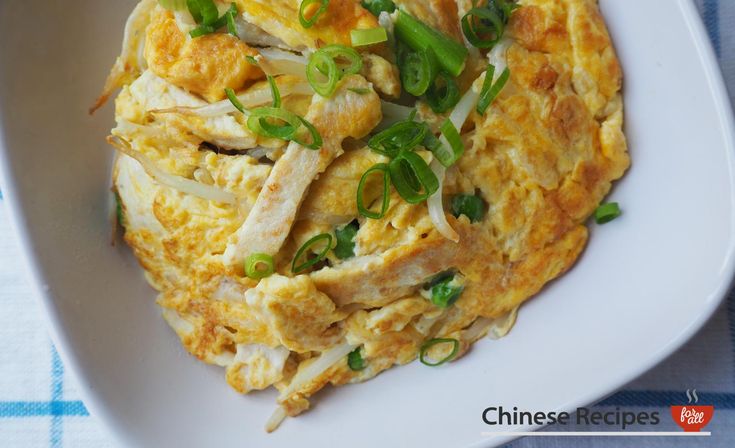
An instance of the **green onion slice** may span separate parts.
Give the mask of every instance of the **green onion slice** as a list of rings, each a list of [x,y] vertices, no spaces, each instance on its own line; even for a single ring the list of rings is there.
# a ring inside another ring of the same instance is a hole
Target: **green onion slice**
[[[390,179],[389,166],[384,163],[378,163],[366,171],[361,178],[357,190],[357,204],[358,212],[363,216],[373,219],[380,219],[386,215],[390,202]],[[383,188],[380,212],[370,211],[364,203],[364,191],[367,181],[371,174],[377,172],[381,172],[383,177]]]
[[[332,245],[333,238],[331,234],[327,233],[322,233],[311,238],[298,249],[292,263],[292,272],[295,274],[299,273],[313,266],[320,261],[325,258]],[[307,250],[308,250],[314,245],[322,241],[326,239],[326,243],[323,249],[313,258],[307,258],[302,264],[297,264]]]
[[[194,20],[197,24],[201,24],[203,20],[201,12],[199,0],[186,0],[187,7]]]
[[[375,16],[378,17],[380,13],[384,11],[389,13],[393,13],[396,9],[395,4],[392,0],[362,0],[361,5]]]
[[[419,361],[425,365],[433,367],[441,365],[455,358],[459,350],[460,343],[457,339],[449,338],[434,338],[427,341],[421,346],[419,356]],[[448,356],[441,360],[434,362],[427,359],[427,351],[432,347],[438,344],[445,344],[448,343],[454,344],[452,350]]]
[[[329,4],[329,0],[302,0],[299,10],[299,20],[303,28],[309,28],[313,26],[317,21],[321,15],[325,13],[327,9]],[[319,3],[320,5],[316,11],[312,14],[310,18],[306,19],[306,10],[311,4]]]
[[[159,0],[159,4],[164,8],[168,10],[174,11],[178,11],[187,8],[187,0]]]
[[[349,87],[348,90],[360,95],[364,95],[369,93],[372,90],[367,88],[353,87]]]
[[[455,280],[455,276],[448,276],[431,287],[431,302],[435,305],[441,308],[447,308],[454,304],[457,301],[464,289],[464,286],[456,284]]]
[[[301,123],[306,129],[309,135],[310,142],[302,138],[298,135],[298,131],[291,139],[291,140],[308,149],[317,150],[321,148],[323,144],[323,140],[317,129],[308,121],[302,117],[297,116]]]
[[[229,88],[225,88],[225,92],[227,97],[234,107],[242,113],[246,113],[246,110],[244,106],[239,100],[233,89]]]
[[[343,45],[333,44],[321,48],[318,52],[322,52],[328,54],[337,64],[343,75],[356,74],[361,71],[363,63],[360,54],[352,48]],[[341,60],[349,64],[340,63]]]
[[[251,110],[251,114],[248,119],[247,124],[251,131],[259,135],[286,140],[291,140],[301,123],[300,117],[282,108],[264,107],[260,107]],[[280,124],[275,124],[268,119],[282,122]]]
[[[195,38],[214,33],[215,29],[211,26],[207,25],[201,25],[196,28],[190,31],[189,35],[193,38]]]
[[[249,278],[258,280],[269,276],[273,274],[275,270],[273,257],[267,254],[261,253],[254,253],[247,257],[245,261],[245,273]]]
[[[328,97],[333,94],[340,78],[340,74],[335,61],[325,52],[317,51],[310,56],[306,71],[307,78],[314,91],[324,97]],[[320,73],[328,78],[324,81],[319,81]]]
[[[484,49],[491,48],[501,40],[507,24],[513,11],[519,7],[513,0],[488,0],[487,5],[483,7],[475,7],[469,10],[461,19],[461,26],[464,34],[468,41],[475,47]]]
[[[499,9],[503,13],[505,22],[507,23],[511,15],[514,10],[520,7],[514,0],[494,0],[494,4],[495,8]]]
[[[424,51],[410,52],[405,55],[399,65],[401,80],[404,89],[409,93],[415,96],[422,96],[433,82],[436,75],[437,65],[436,57],[432,49],[428,49]]]
[[[446,119],[442,124],[440,129],[447,142],[449,147],[429,132],[426,135],[422,145],[432,152],[434,156],[443,166],[448,168],[455,163],[463,154],[465,149],[458,131],[454,126],[450,119]]]
[[[486,75],[476,108],[478,114],[483,115],[487,109],[497,97],[502,90],[504,88],[510,77],[510,71],[507,67],[493,84],[493,80],[495,71],[495,65],[489,64],[486,73]]]
[[[475,7],[469,10],[461,19],[461,26],[464,34],[468,41],[475,47],[485,49],[491,48],[499,42],[505,30],[505,25],[502,15],[495,9]]]
[[[439,182],[436,176],[431,169],[421,157],[414,152],[406,151],[402,151],[399,155],[389,163],[389,167],[391,180],[399,195],[410,204],[416,204],[424,201],[437,191],[439,187]]]
[[[237,14],[237,10],[233,2],[232,6],[235,7],[235,12],[229,11],[225,14],[226,21],[226,25],[228,33],[236,37],[240,37],[238,35],[237,28],[235,22],[235,15]]]
[[[335,230],[335,234],[337,242],[333,252],[340,259],[348,259],[354,257],[354,252],[355,244],[354,240],[359,229],[358,223],[354,221],[345,226]]]
[[[392,158],[397,157],[400,151],[409,151],[422,143],[427,133],[427,128],[425,124],[412,121],[413,120],[405,120],[399,122],[371,137],[368,142],[368,146],[376,153]]]
[[[194,38],[213,33],[218,29],[226,26],[229,33],[237,37],[237,31],[234,20],[238,12],[237,6],[233,3],[223,16],[218,18],[218,10],[215,4],[212,0],[186,0],[186,4],[191,14],[195,21],[199,26],[190,32],[191,37]]]
[[[604,224],[609,222],[622,215],[622,211],[620,209],[619,204],[615,202],[602,204],[595,210],[594,216],[597,224]]]
[[[349,368],[353,371],[358,371],[363,370],[366,366],[365,361],[360,352],[360,346],[348,354],[348,364]]]
[[[465,149],[460,136],[459,132],[450,119],[446,119],[441,125],[440,130],[452,149],[452,156],[450,165],[444,165],[447,167],[457,161],[463,154]]]
[[[114,191],[115,204],[117,221],[118,225],[119,225],[124,228],[125,227],[124,222],[124,214],[123,210],[121,197],[117,191]]]
[[[245,57],[246,61],[252,65],[257,66],[259,66],[260,65],[256,58],[248,55],[248,56]]]
[[[217,22],[219,15],[217,7],[213,0],[187,0],[187,6],[192,16],[197,24],[213,26]]]
[[[437,75],[433,83],[431,83],[426,93],[426,101],[435,113],[443,113],[454,107],[459,102],[460,96],[460,90],[455,80],[445,72],[441,71]]]
[[[469,53],[465,46],[455,41],[451,38],[428,26],[409,14],[399,9],[395,24],[395,28],[396,36],[415,51],[425,51],[429,49],[433,50],[439,63],[443,69],[453,76],[459,76],[463,70]]]
[[[353,29],[350,34],[351,36],[351,42],[353,46],[366,46],[386,42],[388,38],[386,30],[381,27],[368,29]]]
[[[308,81],[314,90],[322,96],[327,97],[331,96],[334,92],[338,82],[344,75],[359,73],[362,68],[362,60],[360,54],[353,49],[342,45],[334,44],[323,47],[312,54],[307,65],[306,73]],[[327,80],[322,80],[325,75]]]
[[[267,80],[269,84],[271,91],[273,100],[272,105],[273,108],[281,108],[281,99],[280,92],[277,85],[274,77],[270,75],[267,75]]]
[[[457,219],[460,215],[464,215],[468,217],[472,223],[480,221],[484,216],[486,209],[484,201],[479,196],[473,195],[458,195],[453,197],[451,204],[452,213]]]

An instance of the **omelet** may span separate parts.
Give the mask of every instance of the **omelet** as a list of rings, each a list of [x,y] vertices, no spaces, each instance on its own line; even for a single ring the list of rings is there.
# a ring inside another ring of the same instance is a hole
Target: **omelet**
[[[274,0],[167,2],[141,1],[129,20],[123,50],[96,107],[118,86],[114,127],[108,140],[119,152],[112,175],[123,233],[154,289],[164,318],[195,358],[224,368],[227,382],[240,394],[271,387],[279,391],[277,406],[266,427],[269,431],[312,406],[312,398],[323,386],[363,382],[392,367],[418,360],[434,367],[463,357],[475,341],[489,334],[500,337],[512,328],[519,306],[573,266],[587,243],[589,219],[630,164],[623,127],[622,71],[596,0],[533,0],[474,2],[448,0],[379,2],[351,0]],[[400,23],[402,13],[418,21],[423,39],[436,39],[463,56],[461,67],[441,57],[441,45],[422,49]],[[487,8],[505,24],[500,29],[466,16],[474,8]],[[406,63],[411,50],[422,57],[426,75]],[[431,95],[450,96],[451,86],[457,90],[449,107],[439,107]],[[414,93],[421,76],[431,76],[427,93]],[[376,40],[356,46],[354,39],[367,29]],[[466,23],[480,28],[476,36],[467,35]]]

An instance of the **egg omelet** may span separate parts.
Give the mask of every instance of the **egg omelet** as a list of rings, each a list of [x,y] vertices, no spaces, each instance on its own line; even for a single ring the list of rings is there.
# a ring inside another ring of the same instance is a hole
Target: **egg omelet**
[[[223,366],[227,382],[240,393],[274,387],[279,391],[277,409],[266,426],[271,431],[285,418],[308,410],[311,399],[321,388],[365,381],[391,367],[417,360],[433,366],[464,356],[472,343],[489,333],[501,337],[512,326],[518,307],[575,264],[589,237],[586,222],[630,164],[623,129],[622,72],[596,0],[495,0],[478,4],[465,0],[401,0],[382,2],[383,11],[370,1],[235,0],[189,2],[142,0],[127,23],[123,49],[96,108],[118,87],[115,109],[116,126],[107,140],[119,150],[112,177],[124,239],[141,263],[165,319],[191,354],[207,363]],[[459,90],[453,109],[438,110],[423,96],[408,95],[397,19],[407,13],[467,54],[454,83]],[[445,165],[425,139],[412,147],[413,163],[431,170],[401,178],[411,187],[429,177],[427,200],[408,200],[393,169],[396,156],[371,144],[380,131],[395,129],[396,123],[439,136],[441,144],[464,147],[456,159]],[[506,21],[504,29],[484,30],[497,40],[487,47],[473,43],[462,26],[473,7],[488,7]],[[381,40],[353,47],[355,31],[378,30]],[[336,72],[316,56],[337,48],[354,67],[334,56]],[[493,83],[501,83],[484,111],[475,106]],[[329,93],[315,92],[334,73]],[[450,143],[446,123],[453,123],[458,135]],[[463,209],[463,197],[475,205],[475,213]],[[265,110],[270,115],[259,119],[254,113]]]

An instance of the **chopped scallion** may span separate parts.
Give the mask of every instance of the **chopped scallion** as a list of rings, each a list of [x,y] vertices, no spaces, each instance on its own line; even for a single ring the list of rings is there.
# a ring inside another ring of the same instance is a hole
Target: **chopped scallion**
[[[375,16],[378,17],[381,12],[393,13],[396,8],[394,2],[391,0],[362,0],[361,5]]]
[[[436,30],[426,25],[414,17],[402,10],[399,10],[395,23],[395,31],[398,38],[404,42],[415,51],[425,51],[429,48],[434,52],[439,64],[452,76],[459,76],[464,69],[465,63],[469,53],[465,46]]]
[[[457,219],[460,215],[464,215],[468,217],[472,223],[480,221],[484,217],[486,208],[483,200],[479,196],[462,194],[460,195],[454,196],[451,203],[452,213]]]
[[[431,287],[431,302],[435,305],[441,308],[447,308],[455,303],[460,296],[464,289],[464,286],[456,281],[456,276],[448,276],[443,279]]]
[[[281,108],[281,99],[280,92],[277,85],[274,77],[270,75],[267,75],[267,80],[270,87],[273,100],[272,105],[273,108]]]
[[[245,261],[245,272],[248,277],[256,280],[268,277],[274,273],[274,261],[272,256],[262,253],[255,253],[248,256]]]
[[[239,100],[236,95],[233,89],[229,88],[225,88],[225,92],[227,97],[234,107],[242,113],[246,113],[246,110],[244,106]]]
[[[457,339],[449,338],[435,338],[427,341],[420,347],[419,358],[420,362],[425,365],[433,367],[441,365],[455,358],[459,350],[460,343]],[[451,343],[452,345],[452,349],[449,355],[439,361],[433,362],[427,359],[427,351],[434,346],[438,344],[446,344]]]
[[[621,216],[622,212],[620,209],[619,204],[615,202],[602,204],[596,209],[594,214],[595,220],[598,224],[604,224],[609,222]]]
[[[302,124],[298,116],[282,108],[264,107],[258,107],[250,111],[250,115],[247,122],[249,129],[256,134],[272,138],[276,138],[290,141],[293,137],[297,128]],[[280,122],[279,124],[274,123],[273,120]]]
[[[399,195],[410,204],[416,204],[424,201],[437,191],[439,186],[439,181],[423,158],[414,152],[408,151],[401,151],[397,157],[390,162],[389,167],[391,180]]]
[[[310,142],[302,138],[298,134],[298,129],[296,134],[291,138],[291,140],[308,149],[317,150],[321,148],[323,143],[323,140],[317,129],[308,121],[302,117],[297,116],[308,133]]]
[[[427,132],[427,126],[423,123],[415,122],[409,119],[399,122],[371,137],[367,144],[374,152],[392,158],[397,157],[400,151],[409,151],[422,143]]]
[[[476,108],[478,114],[483,115],[492,102],[494,101],[505,86],[510,77],[510,71],[507,67],[504,70],[495,82],[493,82],[495,71],[495,66],[489,63],[486,73],[484,82]]]
[[[116,213],[117,221],[120,226],[124,228],[125,227],[124,220],[124,215],[121,197],[117,191],[115,191],[114,194],[116,206]]]
[[[353,371],[358,371],[363,370],[366,366],[365,361],[360,352],[360,346],[348,354],[348,364],[349,368]]]
[[[298,249],[292,263],[292,273],[297,274],[313,266],[320,261],[325,258],[332,245],[333,238],[331,234],[327,233],[322,233],[311,238]],[[313,258],[309,258],[307,254],[305,261],[299,264],[297,264],[304,254],[308,250],[313,246],[322,241],[327,241],[322,250]]]
[[[445,72],[441,71],[437,75],[426,92],[426,101],[435,113],[444,113],[456,105],[460,98],[460,90],[455,80]]]
[[[235,22],[235,15],[238,13],[236,8],[234,13],[230,10],[225,14],[226,22],[226,26],[229,34],[233,36],[238,37],[237,28]],[[235,6],[234,4],[233,2],[233,6]]]
[[[191,30],[189,34],[193,38],[195,38],[203,36],[209,34],[214,33],[215,29],[211,26],[207,25],[201,25]]]
[[[329,4],[329,0],[302,0],[299,10],[299,20],[303,28],[309,28],[313,26],[317,21],[321,15],[325,13],[327,9]],[[319,3],[319,6],[316,11],[312,13],[308,19],[306,16],[308,7],[315,3]]]
[[[332,95],[335,90],[340,77],[339,71],[335,62],[327,53],[318,51],[310,56],[306,71],[307,79],[315,92],[324,97],[328,97]],[[320,80],[321,75],[326,76],[326,80]]]
[[[489,0],[484,7],[477,6],[469,10],[461,19],[461,26],[464,34],[468,41],[475,47],[486,49],[491,48],[499,42],[503,36],[507,24],[510,18],[511,12],[520,6],[511,0]]]
[[[445,167],[451,166],[454,163],[463,155],[465,148],[460,136],[459,132],[450,119],[446,119],[442,124],[440,128],[442,134],[450,145],[452,152],[452,158],[448,160],[449,164],[446,164],[440,160]]]
[[[363,63],[362,58],[358,52],[352,48],[338,44],[333,44],[320,48],[318,51],[328,54],[335,62],[340,70],[342,75],[355,74],[359,73],[361,71]]]
[[[428,49],[424,51],[412,51],[405,54],[403,58],[399,61],[399,67],[402,85],[405,90],[412,95],[417,96],[422,96],[433,82],[437,72],[438,67],[438,63],[432,49]]]
[[[390,181],[389,166],[384,163],[378,163],[366,171],[361,178],[357,190],[357,204],[358,212],[363,216],[373,219],[381,219],[387,211],[390,203]],[[382,173],[382,185],[383,183],[382,197],[380,202],[381,206],[380,210],[376,212],[370,210],[364,202],[364,190],[371,174],[372,174],[377,172]]]
[[[351,42],[353,47],[372,45],[388,41],[387,33],[385,29],[381,27],[368,29],[355,29],[351,31]]]

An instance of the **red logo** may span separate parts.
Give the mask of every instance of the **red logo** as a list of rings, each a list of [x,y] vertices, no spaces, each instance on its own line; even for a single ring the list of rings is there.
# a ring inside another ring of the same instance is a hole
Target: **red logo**
[[[687,396],[690,400],[688,405],[671,406],[671,414],[674,421],[686,432],[698,432],[708,424],[712,418],[714,413],[714,407],[710,405],[697,405],[698,399],[695,388],[691,394],[687,389]]]

